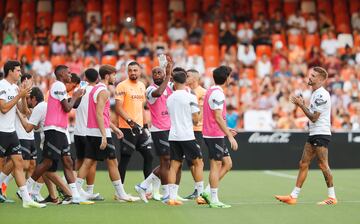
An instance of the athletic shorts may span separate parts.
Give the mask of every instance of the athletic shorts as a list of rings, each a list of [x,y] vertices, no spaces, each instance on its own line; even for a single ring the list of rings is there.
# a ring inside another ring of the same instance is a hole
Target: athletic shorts
[[[331,136],[329,135],[312,135],[314,136],[309,136],[307,140],[307,142],[311,144],[312,146],[317,147],[323,147],[328,148],[328,145],[330,141]]]
[[[200,147],[196,140],[190,140],[188,141],[169,141],[170,145],[170,159],[182,162],[184,158],[185,158],[192,161],[195,159],[202,158],[202,155]]]
[[[53,160],[52,163],[51,167],[46,171],[48,172],[56,172],[58,168],[58,162],[60,161]]]
[[[0,132],[0,156],[1,158],[6,157],[12,155],[21,155],[22,153],[22,152],[19,140],[17,136],[16,132],[6,133],[8,132]]]
[[[103,161],[106,159],[116,159],[116,149],[113,143],[113,141],[111,137],[107,137],[107,144],[106,148],[102,150],[100,149],[101,141],[102,138],[100,137],[91,136],[87,136],[87,143],[88,141],[87,147],[85,151],[85,158],[93,159],[94,160],[99,161]]]
[[[36,160],[37,158],[37,151],[35,145],[35,140],[31,140],[21,139],[19,140],[21,145],[22,155],[24,160]]]
[[[207,150],[207,146],[206,145],[201,131],[194,131],[195,138],[197,142],[200,146],[201,151],[206,150]],[[193,165],[192,162],[192,161],[193,160],[185,159],[187,164],[189,168]]]
[[[170,155],[170,146],[168,140],[169,135],[169,131],[159,131],[155,132],[151,132],[151,134],[152,138],[156,153],[157,156],[165,156]]]
[[[121,154],[126,155],[132,155],[132,154],[135,150],[139,151],[144,150],[151,150],[152,148],[152,144],[146,142],[149,142],[149,138],[147,134],[143,131],[142,134],[138,135],[133,135],[131,131],[131,129],[125,128],[124,128],[119,129],[123,132],[124,136],[120,141],[120,150]]]
[[[85,158],[85,150],[87,146],[87,137],[85,136],[74,135],[74,141],[76,152],[76,158],[82,160]]]
[[[210,161],[212,159],[218,161],[222,161],[224,157],[229,156],[230,156],[229,151],[225,143],[225,138],[204,138],[204,139],[209,151],[209,157]]]
[[[58,161],[61,157],[66,156],[71,156],[70,148],[66,134],[55,130],[46,130],[48,131],[44,131],[45,137],[43,149],[43,157],[53,160]]]

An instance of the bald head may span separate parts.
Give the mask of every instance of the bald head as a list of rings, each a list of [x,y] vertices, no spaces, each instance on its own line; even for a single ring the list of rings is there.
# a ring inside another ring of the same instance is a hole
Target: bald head
[[[164,70],[158,66],[152,69],[152,77],[155,84],[159,86],[160,85],[161,85],[164,80],[165,76]]]

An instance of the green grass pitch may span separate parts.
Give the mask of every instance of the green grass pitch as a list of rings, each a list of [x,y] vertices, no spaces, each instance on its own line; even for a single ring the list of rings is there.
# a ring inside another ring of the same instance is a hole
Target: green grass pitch
[[[307,180],[302,190],[298,205],[290,206],[279,203],[273,198],[273,194],[288,194],[294,186],[297,170],[288,171],[231,171],[222,182],[219,193],[220,200],[233,206],[229,209],[211,209],[206,206],[197,206],[194,201],[187,202],[181,207],[170,207],[159,202],[151,201],[148,205],[141,202],[131,203],[119,203],[113,200],[114,191],[106,172],[97,172],[95,191],[100,193],[107,199],[103,202],[98,202],[94,205],[71,205],[49,206],[44,209],[23,209],[19,200],[12,204],[0,204],[0,223],[7,224],[23,223],[30,224],[49,223],[53,224],[82,223],[90,224],[121,223],[169,223],[173,224],[182,223],[197,223],[208,224],[212,223],[227,224],[234,223],[255,224],[277,224],[281,223],[300,224],[327,223],[325,224],[339,223],[343,224],[360,223],[360,170],[333,170],[334,180],[339,204],[335,206],[320,207],[315,203],[326,198],[327,190],[322,174],[316,170],[311,170]],[[132,171],[127,174],[125,186],[127,192],[136,195],[133,186],[143,178],[141,172]],[[193,182],[189,172],[184,172],[180,188],[180,195],[185,196],[193,190]],[[15,189],[13,181],[8,190],[8,195],[15,200]],[[46,192],[44,188],[42,194],[46,197]],[[208,174],[206,171],[206,179]]]

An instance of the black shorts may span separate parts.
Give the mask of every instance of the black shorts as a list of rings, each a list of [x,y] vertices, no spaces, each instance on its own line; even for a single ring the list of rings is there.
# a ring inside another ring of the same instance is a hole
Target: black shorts
[[[58,168],[58,161],[54,160],[53,159],[51,167],[46,171],[48,172],[56,172]]]
[[[207,150],[207,146],[206,145],[201,131],[194,131],[195,138],[197,142],[200,146],[201,151],[203,150]],[[189,168],[193,165],[192,162],[192,160],[186,159],[185,159],[187,164]]]
[[[5,132],[0,132],[0,157],[6,157],[12,155],[21,155],[22,153],[22,152],[19,140],[17,136],[16,132],[9,132],[11,133]]]
[[[307,142],[311,144],[312,146],[317,147],[323,147],[328,148],[328,145],[330,141],[331,136],[329,135],[312,135],[314,136],[309,136],[307,140]]]
[[[126,155],[132,155],[132,154],[136,149],[137,151],[144,150],[151,150],[152,148],[152,144],[148,144],[149,140],[149,139],[147,135],[143,130],[142,134],[138,135],[133,135],[130,129],[126,128],[121,128],[122,133],[123,131],[124,136],[120,141],[120,150],[121,154]]]
[[[35,140],[31,140],[21,139],[19,140],[21,145],[22,155],[24,160],[36,160],[37,158],[37,151],[35,145]]]
[[[85,157],[85,150],[87,146],[87,137],[85,136],[74,135],[74,141],[76,152],[76,158],[79,159],[83,160]]]
[[[229,151],[225,143],[225,138],[204,138],[206,144],[209,150],[209,157],[210,161],[212,159],[218,161],[222,161],[224,157],[229,156],[230,156]]]
[[[165,156],[170,155],[170,147],[168,139],[169,135],[169,131],[159,131],[155,132],[151,132],[151,134],[152,138],[156,153],[157,156]]]
[[[55,130],[46,130],[48,131],[44,131],[45,137],[43,149],[43,157],[53,160],[57,161],[58,160],[63,156],[71,156],[70,149],[70,148],[66,134]]]
[[[191,140],[187,141],[169,141],[170,145],[170,159],[182,162],[184,158],[185,158],[192,161],[195,159],[202,158],[202,153],[199,144],[195,141],[197,140]]]
[[[86,158],[92,159],[98,161],[103,161],[106,159],[116,159],[116,149],[113,143],[113,141],[111,137],[107,137],[107,146],[106,148],[102,150],[100,149],[101,141],[101,137],[87,136],[87,143],[88,141],[87,147],[85,151],[85,158]]]

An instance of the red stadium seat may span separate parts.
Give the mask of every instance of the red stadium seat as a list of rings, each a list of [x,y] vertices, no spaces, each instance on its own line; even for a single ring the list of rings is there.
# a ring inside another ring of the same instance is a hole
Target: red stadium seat
[[[200,45],[192,44],[187,47],[187,52],[188,56],[201,55],[202,55],[202,47]]]
[[[214,0],[203,0],[202,3],[202,11],[204,12],[208,12],[210,6],[214,4],[216,1]]]
[[[257,19],[259,13],[265,13],[263,14],[267,15],[266,7],[266,3],[265,0],[252,0],[251,3],[252,3],[251,8],[252,13],[252,17],[254,20]]]
[[[114,66],[116,65],[117,60],[116,56],[103,56],[101,59],[101,64],[106,64]]]
[[[352,14],[359,11],[360,9],[360,1],[356,0],[350,0],[349,3],[350,10],[350,14]]]
[[[17,19],[19,19],[20,11],[20,1],[18,0],[7,0],[6,2],[6,6],[5,10],[6,14],[10,12],[14,14]],[[3,2],[0,4],[4,4]]]
[[[46,27],[49,28],[51,28],[52,24],[52,16],[51,12],[39,12],[37,13],[37,17],[36,24],[39,25],[40,23],[40,19],[43,18],[44,18]]]
[[[312,48],[314,46],[320,47],[320,38],[318,34],[307,34],[305,37],[305,47],[307,50]]]
[[[101,10],[101,1],[94,0],[90,0],[88,1],[87,2],[86,7],[86,11],[89,12],[100,12]]]
[[[152,3],[153,8],[152,6],[153,13],[160,12],[167,12],[168,8],[168,4],[167,0],[153,0],[153,5]]]
[[[207,35],[209,34],[218,35],[219,31],[218,25],[214,23],[205,23],[203,26],[205,34]]]
[[[296,45],[303,48],[304,47],[303,36],[301,34],[297,35],[290,35],[292,34],[288,35],[288,44],[291,45]]]
[[[33,61],[33,54],[34,50],[33,46],[29,45],[19,45],[18,48],[17,57],[18,55],[18,59],[19,61],[24,54],[26,56],[28,61],[31,62]]]
[[[268,13],[270,18],[272,18],[274,16],[275,12],[277,9],[281,10],[282,8],[282,1],[280,0],[268,0]]]
[[[35,29],[35,14],[32,12],[28,12],[30,11],[21,14],[20,27],[20,31],[28,30],[33,33]]]
[[[7,61],[8,60],[12,60],[16,59],[16,45],[4,45],[3,47],[2,45],[1,52],[1,60],[3,63]]]
[[[141,68],[144,68],[146,75],[150,75],[151,74],[151,70],[152,64],[151,66],[151,61],[150,57],[146,56],[142,57],[137,57],[136,61],[143,67]]]
[[[204,46],[211,45],[218,45],[219,37],[216,35],[209,34],[204,36],[203,44]]]
[[[85,32],[85,26],[83,21],[81,17],[74,17],[69,21],[68,28],[68,33],[71,38],[74,32],[78,32],[81,39],[82,38]]]
[[[283,6],[283,12],[286,18],[287,18],[291,15],[295,13],[298,8],[298,2],[294,1],[284,1]]]
[[[256,54],[259,59],[263,54],[264,54],[268,55],[270,58],[272,51],[272,50],[270,46],[266,45],[258,45],[256,48]]]
[[[51,63],[53,67],[57,67],[55,66],[66,64],[66,60],[65,56],[59,55],[55,56],[52,56],[51,59]]]
[[[44,53],[48,59],[49,57],[50,51],[49,46],[36,46],[35,49],[35,58],[39,58],[42,53]]]
[[[96,57],[88,56],[89,57],[85,57],[84,62],[84,66],[86,67],[90,66],[90,64],[93,60],[95,63],[96,64],[100,63],[99,62],[97,58]]]

